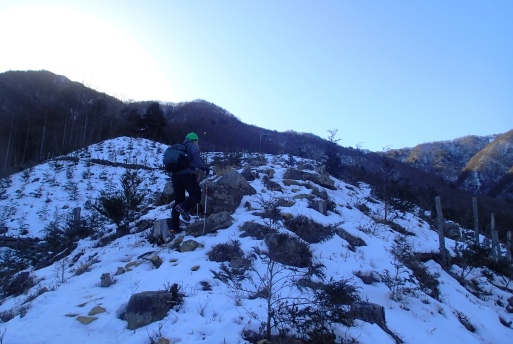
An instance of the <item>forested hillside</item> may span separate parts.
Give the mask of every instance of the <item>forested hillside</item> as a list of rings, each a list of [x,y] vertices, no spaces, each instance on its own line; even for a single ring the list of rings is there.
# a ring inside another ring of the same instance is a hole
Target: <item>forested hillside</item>
[[[394,158],[338,145],[337,128],[327,128],[328,140],[308,133],[300,133],[293,131],[279,132],[246,124],[228,111],[210,102],[203,100],[178,103],[164,103],[153,101],[126,103],[61,76],[45,71],[13,71],[0,74],[0,178],[53,158],[107,139],[123,136],[148,139],[165,144],[181,142],[187,133],[193,131],[198,134],[203,152],[225,152],[243,155],[249,153],[288,154],[314,160],[324,164],[328,172],[335,177],[357,183],[364,182],[375,187],[380,196],[392,204],[407,208],[414,204],[429,210],[434,210],[433,196],[440,195],[444,198],[444,211],[447,218],[472,228],[472,197],[477,194],[460,189],[454,184],[427,170],[423,170]],[[504,200],[478,194],[480,219],[484,228],[490,223],[490,214],[495,213],[497,226],[502,239],[513,222],[511,204]],[[362,137],[367,134],[362,128]]]

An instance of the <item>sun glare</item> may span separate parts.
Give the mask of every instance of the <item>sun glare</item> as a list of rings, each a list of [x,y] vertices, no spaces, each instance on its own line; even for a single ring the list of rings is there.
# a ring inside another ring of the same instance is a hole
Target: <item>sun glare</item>
[[[30,7],[0,12],[0,31],[2,35],[3,52],[0,61],[0,72],[11,70],[46,70],[63,75],[74,81],[82,82],[87,86],[124,100],[168,100],[172,95],[169,82],[160,76],[159,69],[150,56],[133,40],[115,27],[94,17],[68,10]]]

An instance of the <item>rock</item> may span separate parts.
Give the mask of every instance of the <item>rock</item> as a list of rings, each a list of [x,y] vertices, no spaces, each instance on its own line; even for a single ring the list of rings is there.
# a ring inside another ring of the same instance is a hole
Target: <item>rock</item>
[[[96,306],[91,309],[91,311],[87,314],[90,316],[97,315],[95,314],[100,314],[106,312],[106,309],[100,306]]]
[[[343,229],[341,228],[337,228],[336,232],[340,237],[348,242],[351,247],[367,246],[365,241],[362,239],[358,237],[356,237],[352,235]]]
[[[167,204],[174,200],[174,190],[171,182],[167,182],[169,183],[166,183],[162,192],[157,200],[155,205],[158,206],[162,205]]]
[[[218,230],[227,228],[233,224],[234,220],[227,211],[223,211],[211,215],[204,221],[199,221],[190,225],[186,227],[186,234],[194,236],[200,236],[207,233],[214,233]]]
[[[85,325],[87,325],[94,321],[98,319],[97,317],[85,316],[77,316],[76,319],[78,321]]]
[[[362,320],[369,323],[373,324],[377,324],[380,328],[385,329],[387,328],[386,324],[384,307],[378,304],[360,301],[356,301],[351,305],[349,313],[352,318]]]
[[[9,295],[13,295],[17,296],[22,294],[28,291],[34,284],[29,272],[28,271],[24,271],[15,275],[15,277],[10,281],[8,285],[4,290]]]
[[[335,230],[333,226],[324,226],[314,221],[310,218],[303,215],[300,216],[284,219],[284,223],[287,229],[288,229],[298,236],[303,240],[309,243],[319,243],[333,236]]]
[[[290,179],[308,181],[312,182],[318,185],[332,190],[336,190],[334,183],[334,181],[330,178],[329,174],[324,171],[320,170],[320,174],[316,173],[312,173],[298,170],[296,169],[288,169],[285,173],[283,177],[285,179]]]
[[[265,238],[270,232],[271,231],[269,226],[268,226],[253,222],[245,222],[241,228],[240,229],[245,233],[241,234],[241,237],[249,236],[255,239],[261,240]]]
[[[108,287],[113,284],[114,284],[114,282],[111,277],[110,273],[105,273],[101,275],[101,282],[100,286],[103,287]]]
[[[241,174],[247,182],[248,181],[254,181],[257,177],[257,173],[252,171],[250,166],[246,166],[241,173]]]
[[[327,216],[328,205],[327,201],[320,199],[316,200],[314,200],[309,202],[308,207],[317,211],[325,216]]]
[[[444,225],[444,236],[450,239],[457,240],[461,239],[461,231],[459,225],[453,222],[445,222]]]
[[[182,302],[181,297],[177,292],[175,287],[175,292],[171,291],[148,291],[135,294],[130,298],[125,312],[122,316],[122,319],[128,322],[127,328],[133,330],[147,325],[156,321],[161,320],[167,316],[167,314],[172,307]]]
[[[269,250],[269,257],[273,260],[286,265],[302,268],[311,266],[312,262],[311,263],[312,256],[307,244],[297,237],[290,236],[285,234],[277,233],[273,233],[265,238],[265,242]]]
[[[203,245],[193,240],[186,240],[188,241],[184,241],[180,248],[180,252],[190,252],[195,250],[199,247],[204,247]]]
[[[157,270],[161,265],[162,263],[162,259],[157,255],[155,255],[151,257],[150,260]]]
[[[202,205],[205,206],[205,197],[208,197],[206,208],[207,214],[213,214],[223,212],[233,213],[239,206],[242,200],[243,196],[256,194],[256,190],[235,170],[231,170],[224,175],[214,184],[210,185],[207,192],[203,192],[202,199]]]

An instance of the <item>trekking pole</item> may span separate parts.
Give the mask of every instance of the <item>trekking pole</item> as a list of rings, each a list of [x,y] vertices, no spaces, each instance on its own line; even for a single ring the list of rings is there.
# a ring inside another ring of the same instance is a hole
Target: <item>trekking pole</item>
[[[206,220],[207,203],[208,197],[208,180],[205,184],[205,198],[204,215],[203,233],[203,235],[205,234]]]

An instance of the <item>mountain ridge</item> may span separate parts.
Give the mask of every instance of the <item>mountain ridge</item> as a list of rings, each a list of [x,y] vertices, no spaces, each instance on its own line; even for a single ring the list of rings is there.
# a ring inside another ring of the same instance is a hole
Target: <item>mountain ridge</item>
[[[385,153],[387,156],[441,176],[446,181],[475,194],[481,194],[500,198],[512,202],[513,198],[512,170],[513,166],[513,129],[505,133],[485,136],[467,136],[450,141],[443,141],[421,144],[415,147],[389,151]]]

